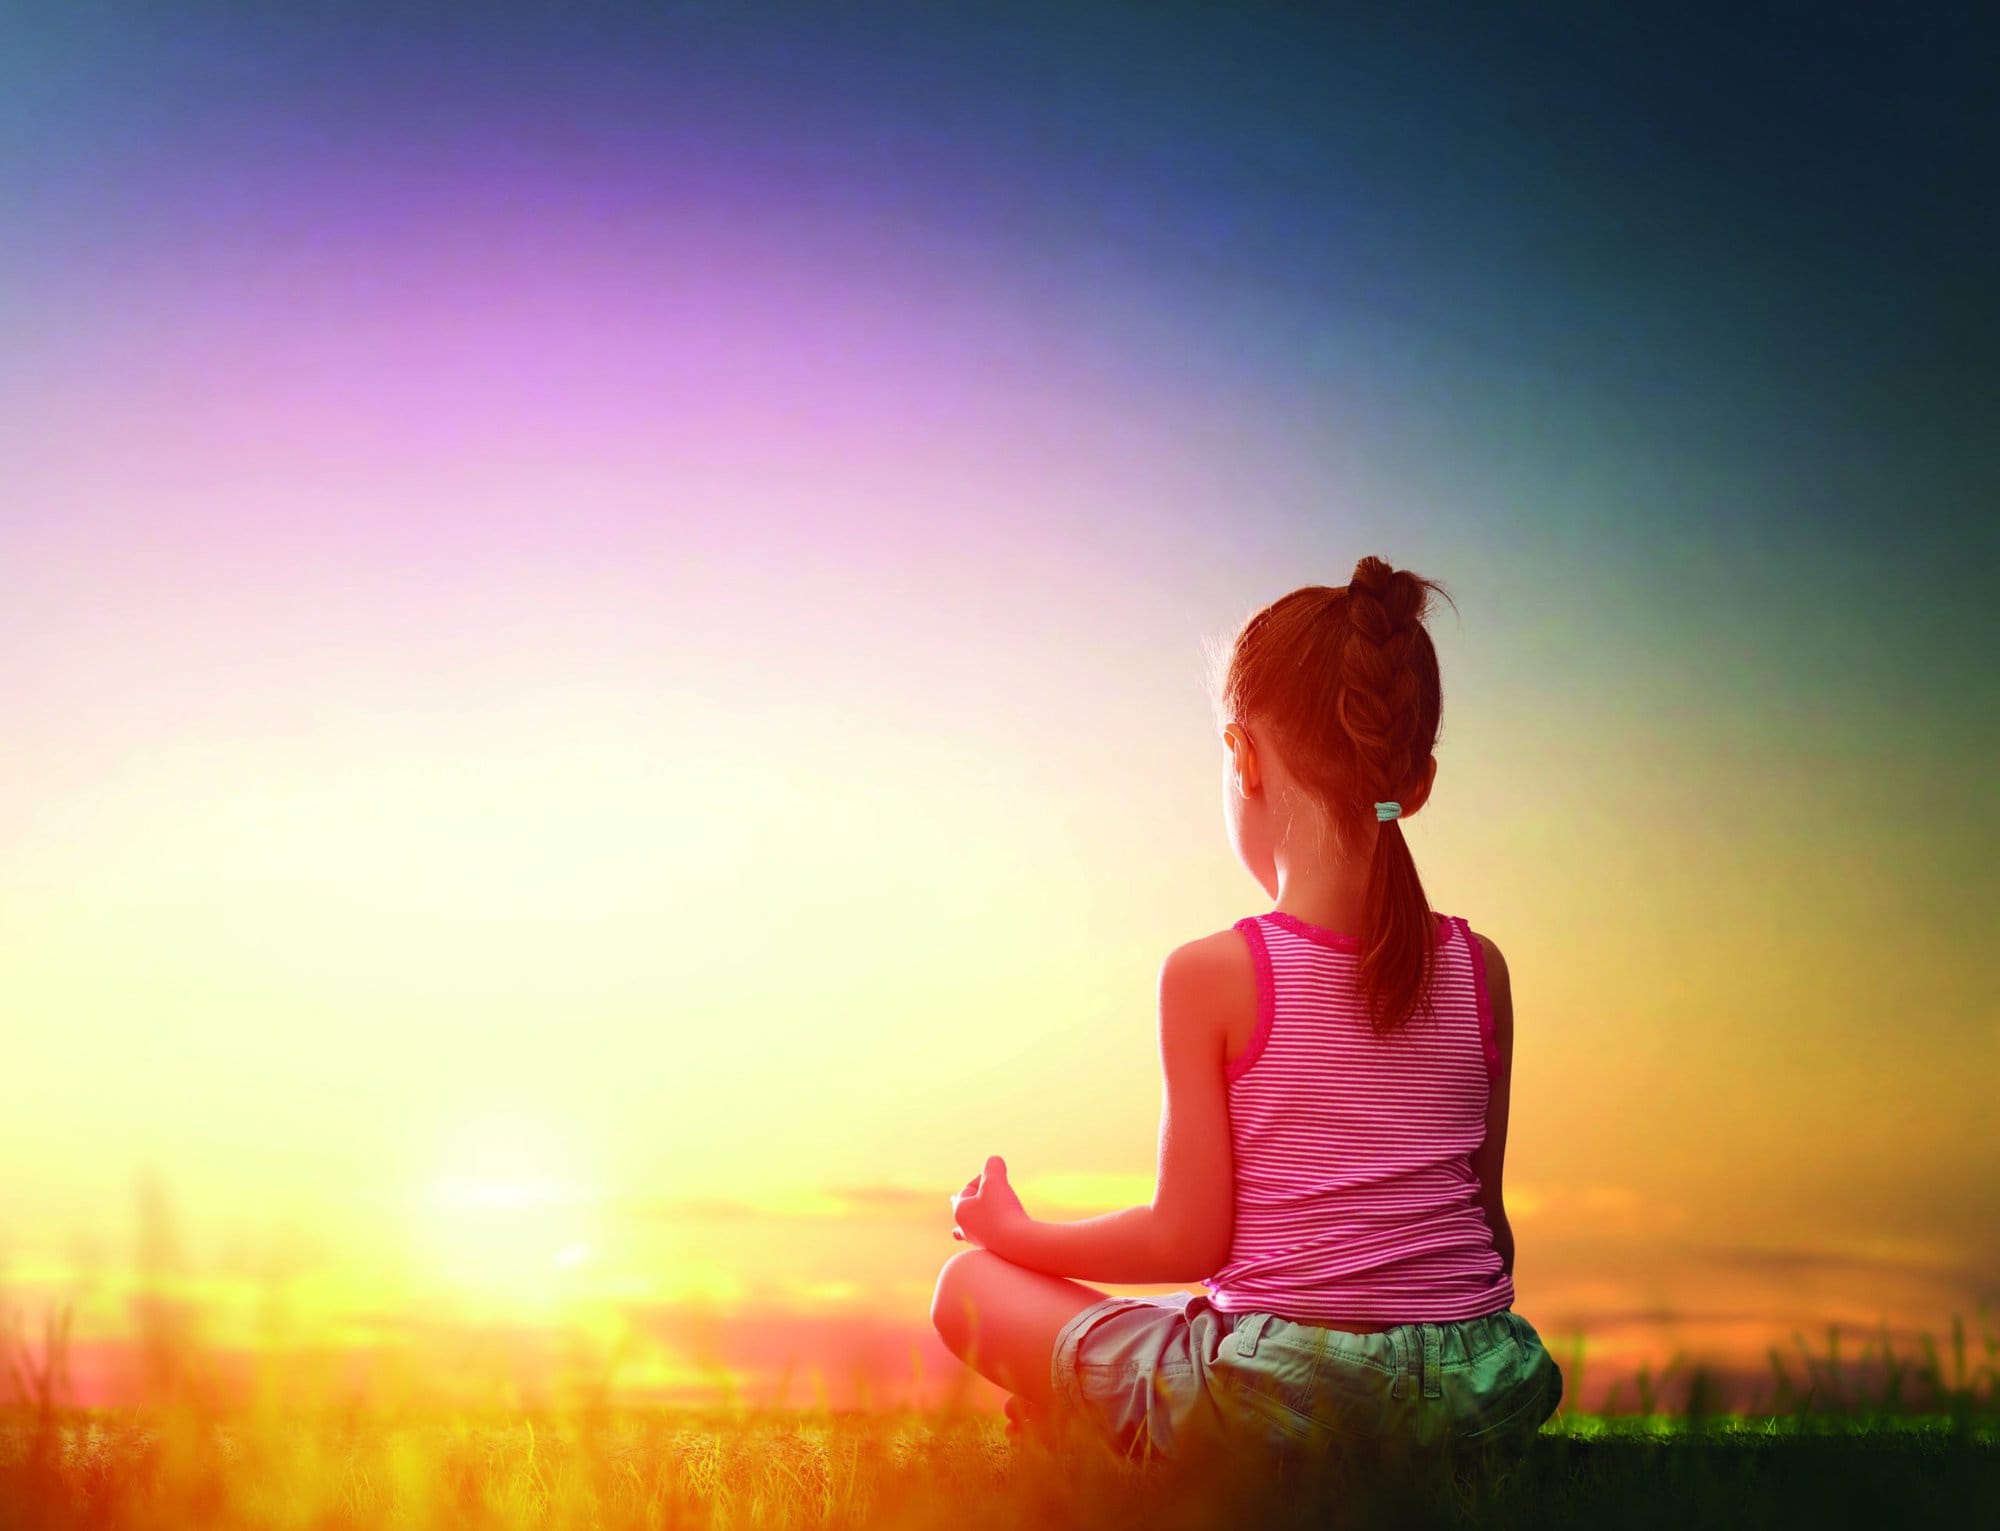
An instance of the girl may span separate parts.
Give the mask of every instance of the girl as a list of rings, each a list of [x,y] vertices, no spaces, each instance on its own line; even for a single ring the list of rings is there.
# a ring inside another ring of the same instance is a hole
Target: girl
[[[1224,814],[1234,850],[1274,907],[1171,952],[1158,979],[1164,1098],[1153,1203],[1074,1222],[1039,1222],[1025,1211],[997,1155],[951,1199],[957,1237],[976,1245],[945,1263],[931,1317],[952,1352],[1010,1392],[1010,1430],[1081,1426],[1125,1456],[1179,1457],[1202,1443],[1314,1451],[1330,1445],[1521,1451],[1562,1399],[1562,1374],[1533,1327],[1512,1309],[1514,1243],[1501,1192],[1514,1026],[1507,967],[1492,941],[1429,907],[1400,824],[1427,801],[1435,776],[1442,685],[1424,620],[1435,583],[1366,556],[1345,587],[1305,586],[1249,617],[1223,653],[1212,691],[1224,742]],[[1200,1282],[1204,1291],[1151,1298],[1110,1296],[1086,1283]]]

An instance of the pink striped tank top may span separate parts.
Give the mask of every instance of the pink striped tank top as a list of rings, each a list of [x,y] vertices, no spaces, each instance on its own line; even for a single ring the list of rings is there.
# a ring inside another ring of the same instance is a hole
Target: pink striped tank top
[[[1221,1311],[1268,1311],[1299,1322],[1444,1322],[1511,1308],[1515,1294],[1481,1207],[1470,1155],[1483,1143],[1489,1082],[1498,1067],[1481,949],[1464,919],[1440,915],[1429,1015],[1421,1005],[1404,1029],[1383,1040],[1373,1036],[1357,985],[1358,940],[1274,911],[1236,922],[1249,943],[1257,974],[1259,1018],[1249,1046],[1225,1068],[1235,1160],[1234,1227],[1229,1257],[1203,1285]]]

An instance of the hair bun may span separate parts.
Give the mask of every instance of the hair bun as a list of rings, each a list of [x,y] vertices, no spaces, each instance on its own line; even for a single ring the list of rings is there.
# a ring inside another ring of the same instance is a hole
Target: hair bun
[[[1395,568],[1383,559],[1369,554],[1358,561],[1348,583],[1348,588],[1380,598],[1385,595],[1395,575]]]
[[[1386,641],[1390,635],[1414,626],[1422,620],[1427,594],[1424,582],[1408,570],[1398,570],[1381,558],[1369,554],[1358,561],[1347,587],[1349,594],[1366,597],[1379,604],[1380,615],[1352,613],[1369,637],[1378,643]]]

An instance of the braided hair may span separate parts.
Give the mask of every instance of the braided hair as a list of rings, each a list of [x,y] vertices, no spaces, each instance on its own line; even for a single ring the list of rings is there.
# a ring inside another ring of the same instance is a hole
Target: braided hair
[[[1309,586],[1293,591],[1248,618],[1224,653],[1216,699],[1226,718],[1261,723],[1273,737],[1290,771],[1320,804],[1342,847],[1358,846],[1374,835],[1357,974],[1375,1033],[1385,1036],[1401,1028],[1421,1006],[1426,1006],[1438,930],[1398,819],[1377,822],[1373,803],[1397,799],[1420,784],[1437,739],[1441,714],[1441,682],[1436,653],[1424,623],[1432,592],[1447,594],[1441,585],[1369,555],[1360,559],[1345,587]]]

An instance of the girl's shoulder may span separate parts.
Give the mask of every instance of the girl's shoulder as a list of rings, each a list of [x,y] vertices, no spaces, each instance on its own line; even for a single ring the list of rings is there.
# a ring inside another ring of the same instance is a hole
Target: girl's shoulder
[[[1231,927],[1184,942],[1169,952],[1162,968],[1163,982],[1169,974],[1184,984],[1193,986],[1214,985],[1229,989],[1237,979],[1255,980],[1253,950],[1239,925]]]
[[[1173,949],[1163,962],[1160,977],[1160,997],[1163,1022],[1170,1014],[1183,1018],[1182,1024],[1197,1025],[1219,1037],[1228,1056],[1240,1055],[1257,1029],[1259,1018],[1259,980],[1255,955],[1243,932],[1235,926],[1187,941]]]

